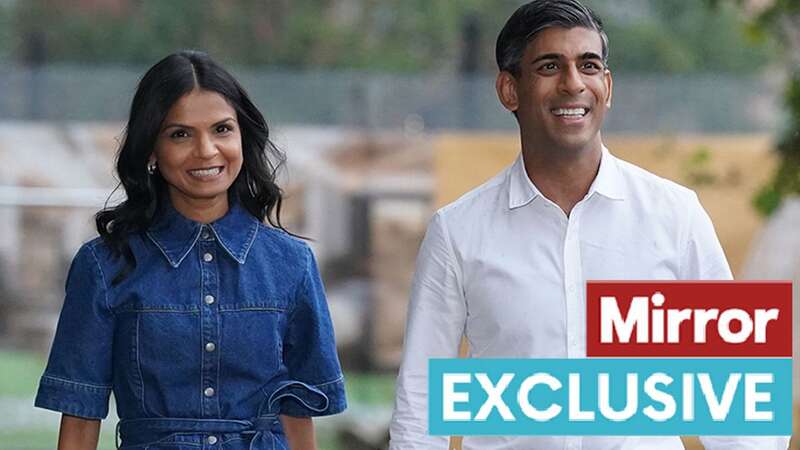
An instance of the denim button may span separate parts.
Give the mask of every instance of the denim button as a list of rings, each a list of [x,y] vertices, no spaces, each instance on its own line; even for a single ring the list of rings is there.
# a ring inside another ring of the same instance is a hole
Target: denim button
[[[204,300],[207,305],[212,305],[215,301],[215,300],[214,296],[210,295],[206,295],[204,299]]]
[[[218,440],[217,437],[212,435],[207,438],[207,442],[209,445],[213,445],[217,443]]]
[[[206,262],[211,262],[213,259],[213,255],[210,253],[205,253],[203,256],[203,260]]]
[[[204,394],[206,397],[210,397],[214,396],[215,392],[215,390],[211,387],[209,387],[204,390]]]
[[[205,351],[208,352],[213,352],[215,349],[216,348],[214,343],[213,342],[209,342],[205,344]]]

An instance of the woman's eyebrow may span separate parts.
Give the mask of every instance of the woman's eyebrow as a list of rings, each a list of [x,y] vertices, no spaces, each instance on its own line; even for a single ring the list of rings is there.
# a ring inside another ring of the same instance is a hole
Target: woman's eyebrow
[[[235,119],[232,117],[228,117],[226,118],[214,123],[211,127],[215,127],[226,123],[229,122],[235,122]]]
[[[163,126],[162,130],[166,130],[166,129],[175,127],[176,128],[182,128],[193,129],[194,127],[187,125],[179,123],[168,123]]]
[[[177,122],[171,122],[163,126],[162,130],[165,130],[169,128],[179,128],[194,129],[195,127]],[[213,127],[223,124],[227,122],[235,121],[235,118],[231,117],[227,117],[218,121],[210,126]]]

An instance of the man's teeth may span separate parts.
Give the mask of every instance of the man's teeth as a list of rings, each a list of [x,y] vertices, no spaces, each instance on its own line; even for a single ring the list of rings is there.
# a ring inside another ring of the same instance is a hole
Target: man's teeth
[[[587,108],[559,108],[553,110],[554,115],[559,116],[584,116],[587,112]]]
[[[198,169],[189,171],[190,174],[194,176],[203,177],[213,176],[221,173],[222,167],[214,167],[216,168],[202,169]]]

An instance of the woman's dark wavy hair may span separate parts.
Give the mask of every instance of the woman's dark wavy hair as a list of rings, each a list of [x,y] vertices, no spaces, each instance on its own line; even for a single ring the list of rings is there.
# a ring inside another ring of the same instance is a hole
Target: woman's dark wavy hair
[[[137,265],[128,242],[129,235],[147,230],[167,199],[167,184],[159,173],[149,175],[146,168],[164,120],[169,110],[177,100],[194,89],[212,91],[222,95],[236,111],[242,139],[243,164],[240,172],[229,190],[229,196],[238,200],[247,211],[259,220],[285,231],[280,221],[282,191],[275,181],[276,172],[285,161],[285,156],[269,139],[269,129],[263,116],[234,77],[202,51],[179,51],[164,58],[148,70],[139,83],[132,102],[129,118],[117,156],[116,168],[120,183],[126,194],[126,200],[116,206],[104,208],[96,214],[95,220],[98,233],[116,255],[125,257],[126,265],[113,279],[114,285],[125,278]]]

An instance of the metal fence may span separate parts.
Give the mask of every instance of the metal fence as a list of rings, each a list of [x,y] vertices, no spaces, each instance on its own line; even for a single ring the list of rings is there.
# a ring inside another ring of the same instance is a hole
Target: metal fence
[[[340,71],[296,72],[269,68],[261,70],[239,69],[234,71],[272,123],[330,125],[366,128],[405,128],[488,130],[516,128],[514,118],[502,108],[496,98],[493,75],[464,78],[451,73],[406,75]],[[721,133],[726,132],[770,132],[780,128],[782,122],[779,83],[766,77],[737,76],[728,74],[711,74],[683,76],[619,74],[615,76],[614,105],[606,124],[606,131],[646,133],[667,132]],[[10,65],[0,67],[0,119],[75,121],[124,120],[138,79],[144,72],[144,67],[74,66],[49,66],[29,68]]]

